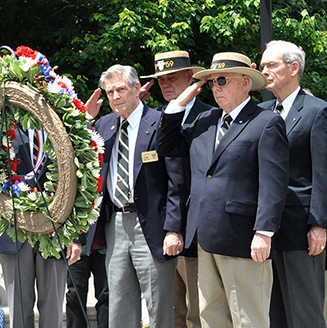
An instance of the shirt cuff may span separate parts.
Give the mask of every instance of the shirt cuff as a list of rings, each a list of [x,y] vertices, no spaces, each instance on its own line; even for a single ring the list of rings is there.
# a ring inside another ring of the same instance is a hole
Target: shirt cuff
[[[271,237],[274,235],[274,232],[266,231],[261,231],[259,230],[255,232],[266,236]]]
[[[175,100],[171,100],[165,110],[164,109],[165,114],[172,114],[179,113],[185,111],[186,106],[177,106],[176,104],[176,100],[174,99]]]

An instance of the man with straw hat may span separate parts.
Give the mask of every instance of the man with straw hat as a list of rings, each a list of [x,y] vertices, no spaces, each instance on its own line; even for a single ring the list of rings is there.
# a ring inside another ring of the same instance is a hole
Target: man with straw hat
[[[189,248],[181,253],[178,259],[177,269],[174,284],[175,322],[175,328],[200,328],[200,320],[199,316],[197,278],[198,271],[197,248],[195,240]],[[156,54],[154,62],[155,73],[148,76],[141,76],[141,78],[156,78],[164,98],[168,102],[178,97],[193,81],[193,74],[205,69],[201,67],[192,67],[190,62],[189,53],[185,51],[170,51]],[[212,108],[213,107],[202,102],[195,96],[187,105],[183,118],[182,125],[185,127],[193,122],[197,115],[201,112]],[[185,194],[188,197],[190,189],[190,169],[188,155],[183,162],[187,185],[187,190]],[[164,106],[157,109],[162,110],[167,106]]]
[[[193,76],[202,80],[187,88],[175,101],[171,101],[163,115],[158,134],[158,151],[163,156],[182,156],[189,153],[191,168],[191,189],[185,245],[187,248],[196,236],[198,243],[200,316],[202,328],[215,328],[246,327],[269,328],[269,308],[272,283],[271,252],[271,240],[279,225],[287,190],[288,168],[288,144],[283,120],[279,115],[259,108],[249,95],[249,91],[263,89],[267,82],[265,77],[258,71],[250,67],[251,63],[250,58],[238,53],[217,53],[213,58],[211,69],[198,72]],[[181,131],[180,127],[185,106],[192,98],[201,92],[201,86],[206,82],[219,107],[201,113],[192,124]]]

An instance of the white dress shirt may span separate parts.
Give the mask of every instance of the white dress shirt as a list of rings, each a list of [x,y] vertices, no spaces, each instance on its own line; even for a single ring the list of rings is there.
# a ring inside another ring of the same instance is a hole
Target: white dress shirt
[[[283,109],[280,114],[283,119],[285,120],[294,102],[294,101],[298,94],[300,90],[300,86],[292,93],[281,103],[283,107]],[[278,104],[279,104],[277,100],[276,102],[275,109],[275,111]]]
[[[128,132],[129,152],[129,183],[131,195],[129,202],[134,202],[134,187],[133,183],[134,179],[134,158],[135,146],[139,127],[144,105],[140,100],[138,107],[131,113],[127,119],[129,124],[127,128]],[[118,150],[119,138],[121,131],[121,126],[124,119],[120,116],[120,127],[117,133],[112,149],[109,168],[107,180],[107,187],[111,200],[113,200],[116,188],[117,180],[117,170]]]

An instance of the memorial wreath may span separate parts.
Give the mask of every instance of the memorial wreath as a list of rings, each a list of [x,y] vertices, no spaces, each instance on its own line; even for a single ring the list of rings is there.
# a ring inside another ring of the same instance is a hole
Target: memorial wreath
[[[77,97],[72,82],[66,77],[57,75],[44,55],[25,46],[17,47],[15,53],[11,48],[4,46],[10,53],[0,58],[0,85],[2,92],[0,107],[2,109],[1,124],[0,173],[0,234],[7,233],[15,242],[16,238],[21,242],[27,240],[32,246],[38,241],[42,257],[55,256],[59,258],[62,247],[67,246],[82,233],[87,232],[88,228],[98,217],[101,197],[99,192],[103,186],[99,170],[103,160],[104,145],[103,140],[92,128],[88,120],[85,106]],[[22,137],[21,133],[28,130],[44,131],[43,146],[36,161],[37,165],[27,175],[21,176],[16,173],[19,160],[15,155],[13,140]],[[47,167],[46,180],[42,188],[39,183],[33,189],[26,181],[37,174],[38,167],[46,153],[51,162]]]

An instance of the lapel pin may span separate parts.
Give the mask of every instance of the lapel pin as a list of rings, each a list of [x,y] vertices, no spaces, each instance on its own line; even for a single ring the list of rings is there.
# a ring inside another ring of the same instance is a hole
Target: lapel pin
[[[115,128],[114,124],[111,128],[111,130],[115,129]]]
[[[297,118],[293,118],[293,121],[297,120],[295,119]]]
[[[243,123],[242,119],[241,121],[240,119],[239,123]]]
[[[149,134],[149,132],[147,131],[144,132],[147,134]]]

